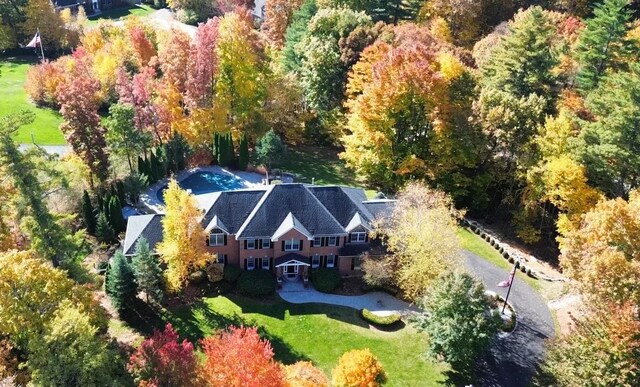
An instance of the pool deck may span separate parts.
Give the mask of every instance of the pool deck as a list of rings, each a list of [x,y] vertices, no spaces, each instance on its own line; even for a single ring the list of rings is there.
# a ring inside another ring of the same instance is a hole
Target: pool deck
[[[265,187],[262,183],[265,176],[261,174],[253,172],[237,171],[231,171],[218,166],[205,166],[181,171],[174,176],[179,183],[196,172],[209,172],[234,177],[243,181],[244,188],[256,188]],[[165,178],[153,184],[141,195],[140,200],[139,209],[149,213],[164,214],[164,203],[158,200],[157,194],[159,190],[168,184],[170,178]],[[201,206],[211,195],[209,192],[208,194],[195,195],[196,199]]]

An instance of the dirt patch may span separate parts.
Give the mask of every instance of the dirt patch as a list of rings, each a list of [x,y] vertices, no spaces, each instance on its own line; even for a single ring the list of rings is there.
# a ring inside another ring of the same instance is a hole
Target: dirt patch
[[[365,286],[365,282],[361,276],[354,276],[348,277],[342,279],[340,286],[334,290],[333,294],[352,296],[366,294],[363,290]]]

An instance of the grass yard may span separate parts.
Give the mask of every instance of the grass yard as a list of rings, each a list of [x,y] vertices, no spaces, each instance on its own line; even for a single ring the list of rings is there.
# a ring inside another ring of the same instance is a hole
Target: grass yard
[[[151,326],[162,326],[164,320],[171,322],[181,335],[194,342],[211,334],[218,329],[233,325],[253,325],[259,327],[263,335],[271,341],[277,359],[287,364],[302,360],[310,360],[328,375],[342,354],[351,349],[370,348],[381,362],[388,375],[388,386],[435,386],[446,381],[445,368],[422,358],[421,354],[426,350],[426,336],[409,327],[393,332],[385,332],[370,330],[354,309],[320,304],[290,304],[280,300],[273,303],[264,303],[235,296],[219,296],[204,299],[188,307],[184,307],[172,312],[164,311],[161,321],[151,322],[147,320],[142,324],[147,330]]]
[[[462,228],[458,228],[458,235],[462,248],[482,257],[488,261],[499,267],[509,271],[513,268],[513,265],[503,258],[501,254],[482,238],[469,230]],[[537,280],[530,277],[518,270],[517,273],[517,277],[525,281],[536,291],[540,292],[542,286],[541,284],[541,280]]]
[[[27,70],[38,59],[8,58],[2,58],[0,61],[0,116],[26,109],[35,112],[35,120],[32,124],[22,127],[17,133],[14,138],[19,143],[32,143],[32,132],[36,143],[40,145],[61,145],[65,144],[65,140],[59,128],[62,119],[58,112],[51,109],[39,108],[30,102],[24,88],[24,84]]]
[[[103,12],[98,15],[88,17],[87,25],[96,25],[99,21],[104,20],[116,20],[127,17],[132,16],[138,16],[140,17],[147,16],[156,11],[157,10],[147,5],[137,5],[131,6],[118,8],[109,10]]]

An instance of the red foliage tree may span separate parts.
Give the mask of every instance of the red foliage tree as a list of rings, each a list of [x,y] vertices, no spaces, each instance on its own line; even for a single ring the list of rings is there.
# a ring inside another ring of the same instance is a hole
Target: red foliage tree
[[[163,43],[160,47],[158,58],[163,75],[165,80],[176,88],[180,93],[184,93],[187,79],[187,65],[189,60],[190,50],[190,39],[187,34],[179,30],[171,30],[170,38]]]
[[[179,337],[171,324],[167,324],[164,331],[155,331],[153,335],[142,343],[131,357],[127,368],[140,386],[158,387],[163,386],[198,386],[196,370],[198,362],[195,354],[193,345],[186,340],[179,342]]]
[[[283,372],[279,364],[273,360],[273,351],[269,341],[261,339],[256,328],[232,327],[229,330],[203,340],[202,347],[207,359],[200,369],[200,375],[209,386],[244,387],[276,387],[285,385]]]
[[[81,157],[90,169],[92,186],[96,176],[100,181],[106,179],[108,172],[108,156],[106,152],[106,143],[104,135],[104,129],[101,125],[100,118],[97,112],[100,102],[98,95],[100,88],[100,84],[92,75],[88,67],[88,61],[83,53],[78,50],[73,54],[76,61],[74,70],[69,72],[64,82],[60,83],[56,90],[56,98],[61,107],[60,112],[64,119],[60,127],[67,141],[77,155]]]
[[[189,60],[189,68],[187,81],[185,103],[192,109],[199,107],[211,107],[213,97],[215,90],[215,83],[218,67],[218,61],[216,53],[219,19],[214,17],[198,27],[194,41],[191,46]]]
[[[148,65],[152,57],[156,56],[157,54],[156,50],[153,44],[147,37],[144,31],[141,27],[135,26],[129,30],[129,36],[132,46],[134,52],[139,66],[143,67]]]
[[[135,113],[134,124],[137,129],[150,132],[156,142],[162,142],[163,137],[158,132],[156,123],[158,114],[157,107],[153,102],[153,97],[157,87],[156,70],[152,67],[148,66],[143,68],[131,78],[124,69],[118,69],[117,78],[116,89],[119,95],[119,102],[133,105],[135,109]]]

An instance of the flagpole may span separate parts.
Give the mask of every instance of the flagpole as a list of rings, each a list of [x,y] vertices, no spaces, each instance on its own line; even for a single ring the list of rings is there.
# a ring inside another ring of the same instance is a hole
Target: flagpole
[[[513,273],[511,277],[507,294],[505,298],[503,308],[501,314],[505,314],[504,313],[507,303],[510,293],[513,283],[514,282],[517,270],[516,266],[518,263],[518,261],[515,262],[517,263],[514,263]]]
[[[39,26],[37,29],[38,38],[40,43],[42,59],[41,59],[43,63],[45,59],[44,55],[42,39],[39,29]]]

